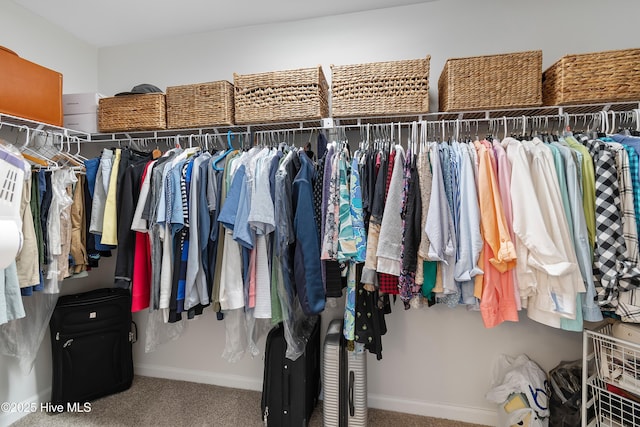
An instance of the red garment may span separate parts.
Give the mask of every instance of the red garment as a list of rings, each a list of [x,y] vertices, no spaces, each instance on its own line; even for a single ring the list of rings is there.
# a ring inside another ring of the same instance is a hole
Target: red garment
[[[379,279],[379,291],[383,293],[392,294],[399,294],[399,290],[398,285],[399,281],[398,276],[391,275],[386,273],[379,273],[378,277]],[[393,171],[396,153],[395,150],[390,152],[389,157],[387,168],[387,175],[385,193],[385,203],[388,193],[389,189]]]
[[[398,285],[399,280],[398,276],[396,276],[384,273],[379,273],[379,291],[383,293],[390,294],[399,294],[399,290]]]
[[[387,167],[386,187],[385,190],[385,204],[388,193],[392,176],[395,159],[396,154],[395,150],[390,152]]]
[[[134,260],[132,280],[132,304],[131,311],[136,312],[149,307],[150,303],[152,273],[151,262],[150,239],[148,233],[135,232],[135,245]],[[143,172],[141,180],[141,185],[150,169],[152,162],[148,162]]]
[[[132,306],[131,311],[134,312],[142,310],[149,307],[150,302],[151,282],[151,262],[150,241],[148,233],[136,232],[134,263],[132,283]]]

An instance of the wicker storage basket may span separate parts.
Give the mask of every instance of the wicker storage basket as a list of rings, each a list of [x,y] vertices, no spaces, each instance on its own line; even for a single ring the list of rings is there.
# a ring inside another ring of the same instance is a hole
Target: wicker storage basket
[[[371,63],[340,66],[331,65],[332,75],[332,117],[346,117],[428,113],[429,109],[428,85],[430,56],[423,59]]]
[[[243,75],[234,74],[235,100],[235,118],[237,124],[266,123],[319,119],[328,116],[328,85],[321,67],[292,70]]]
[[[630,49],[575,55],[567,55],[563,57],[544,72],[543,77],[543,99],[545,105],[560,105],[624,101],[636,101],[640,99],[640,49]]]
[[[143,94],[126,95],[104,98],[99,99],[98,116],[98,128],[100,132],[138,131],[145,130],[155,130],[166,129],[166,119],[165,94],[161,93],[147,93]]]
[[[217,81],[213,82],[167,87],[166,92],[167,125],[168,129],[187,128],[222,125],[234,125],[234,92],[233,85],[227,81]]]
[[[438,82],[439,107],[440,111],[457,111],[508,108],[533,107],[542,105],[541,77],[542,67],[542,50],[504,54],[452,59],[447,60]]]

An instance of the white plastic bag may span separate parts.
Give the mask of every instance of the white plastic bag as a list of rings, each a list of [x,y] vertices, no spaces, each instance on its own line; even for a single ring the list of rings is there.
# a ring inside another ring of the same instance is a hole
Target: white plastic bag
[[[534,362],[529,359],[525,354],[514,357],[501,354],[494,366],[492,388],[486,395],[487,399],[499,405],[499,426],[509,427],[513,425],[523,425],[533,427],[546,427],[550,416],[548,384],[546,373]],[[524,397],[525,408],[520,406],[515,409],[510,408],[510,399],[519,394]]]

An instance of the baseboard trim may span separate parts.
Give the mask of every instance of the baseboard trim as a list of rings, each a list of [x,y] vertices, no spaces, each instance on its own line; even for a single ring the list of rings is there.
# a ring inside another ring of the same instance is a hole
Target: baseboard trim
[[[491,426],[497,425],[498,420],[496,411],[492,411],[484,408],[478,408],[435,403],[399,398],[393,396],[377,394],[368,394],[368,406],[371,408],[400,412],[424,416],[460,421]]]
[[[393,396],[377,394],[368,394],[368,407],[379,409],[460,421],[491,426],[497,425],[497,412],[482,408],[467,407],[444,404],[432,403],[414,400],[398,398]],[[137,375],[186,381],[257,391],[262,391],[262,381],[249,377],[216,373],[206,371],[168,367],[160,365],[137,364],[133,367]]]
[[[256,380],[255,378],[236,375],[224,374],[198,370],[176,368],[159,365],[141,364],[134,364],[134,371],[137,375],[201,383],[243,389],[258,391],[262,391],[262,380]]]
[[[40,410],[39,403],[50,401],[51,391],[51,386],[45,389],[40,391],[36,394],[24,400],[16,405],[19,407],[26,408],[30,407],[31,404],[35,403],[38,405],[37,410]],[[2,412],[0,416],[0,427],[7,427],[16,422],[31,412]]]

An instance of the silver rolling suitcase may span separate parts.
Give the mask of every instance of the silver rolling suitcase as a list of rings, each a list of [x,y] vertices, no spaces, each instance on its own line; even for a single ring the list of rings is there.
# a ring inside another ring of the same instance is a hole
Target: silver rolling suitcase
[[[366,351],[359,353],[347,351],[346,342],[342,333],[342,319],[336,319],[331,321],[325,338],[323,350],[322,381],[324,390],[323,413],[323,427],[338,427],[367,426],[367,404]]]

